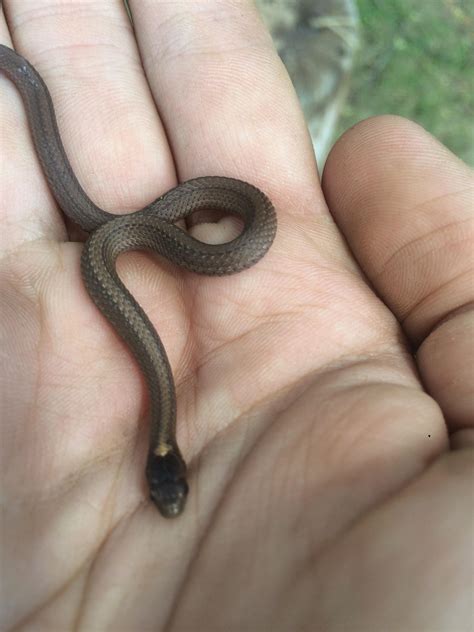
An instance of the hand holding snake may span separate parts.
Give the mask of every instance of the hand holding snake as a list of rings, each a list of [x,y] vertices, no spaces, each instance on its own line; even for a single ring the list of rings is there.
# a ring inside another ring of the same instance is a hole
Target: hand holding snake
[[[85,193],[74,174],[61,141],[51,98],[47,88],[37,71],[22,57],[7,47],[0,45],[0,68],[17,87],[24,101],[37,153],[52,192],[64,213],[86,231],[94,231],[84,248],[81,265],[84,282],[92,299],[128,345],[141,367],[148,384],[151,406],[150,443],[146,471],[151,497],[164,517],[175,517],[182,512],[187,497],[186,466],[176,441],[176,398],[172,372],[163,344],[145,313],[118,277],[115,266],[118,256],[126,251],[142,249],[160,254],[176,264],[196,273],[211,275],[224,275],[238,272],[253,265],[266,253],[274,238],[276,227],[275,211],[268,198],[255,187],[236,179],[217,177],[204,177],[183,183],[136,213],[117,217],[98,208]],[[175,226],[176,222],[202,210],[222,211],[240,216],[244,223],[244,230],[238,238],[219,246],[200,243]]]
[[[257,265],[233,277],[211,278],[185,272],[159,258],[129,253],[118,261],[120,274],[165,342],[177,385],[179,443],[190,465],[187,509],[174,521],[161,520],[148,498],[142,470],[148,443],[146,386],[125,348],[85,292],[79,267],[84,243],[71,241],[38,165],[22,103],[10,81],[1,74],[2,130],[1,326],[4,355],[1,420],[4,601],[0,624],[3,629],[162,630],[342,630],[349,624],[358,629],[468,629],[471,535],[469,530],[472,463],[468,447],[472,418],[471,340],[472,245],[468,236],[472,179],[469,169],[416,124],[384,116],[358,125],[337,142],[319,182],[308,135],[290,83],[250,2],[132,2],[134,32],[120,2],[45,3],[5,0],[4,41],[36,65],[52,93],[63,140],[75,172],[92,199],[111,212],[132,211],[178,183],[203,174],[225,173],[256,183],[278,208],[278,235],[271,249]],[[207,227],[195,226],[189,232],[198,237]]]

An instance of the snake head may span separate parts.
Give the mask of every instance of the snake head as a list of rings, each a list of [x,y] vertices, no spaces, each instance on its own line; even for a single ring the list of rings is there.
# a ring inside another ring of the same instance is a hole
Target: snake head
[[[188,485],[185,478],[186,472],[186,466],[179,452],[173,449],[164,455],[158,455],[150,453],[147,464],[146,473],[150,491],[150,496],[153,501],[162,515],[167,518],[176,517],[183,511],[188,493]]]

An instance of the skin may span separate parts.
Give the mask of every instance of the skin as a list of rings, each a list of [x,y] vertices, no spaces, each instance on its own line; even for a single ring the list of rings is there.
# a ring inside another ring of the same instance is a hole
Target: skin
[[[120,274],[162,335],[177,382],[179,441],[190,467],[190,494],[184,515],[172,522],[161,518],[148,499],[142,470],[147,448],[146,387],[126,350],[89,299],[80,278],[80,235],[57,211],[35,156],[19,98],[7,80],[0,77],[2,117],[1,224],[1,267],[3,377],[1,398],[2,534],[2,629],[12,630],[384,630],[469,630],[472,610],[473,324],[472,172],[416,124],[390,116],[369,120],[348,131],[332,150],[320,185],[305,128],[291,85],[253,8],[245,2],[132,3],[135,37],[120,3],[4,1],[0,39],[33,62],[50,87],[66,149],[85,189],[101,207],[114,212],[137,209],[181,180],[213,173],[252,181],[273,199],[280,219],[277,239],[267,256],[256,267],[231,278],[208,279],[181,272],[145,254],[130,254],[119,261]],[[235,234],[232,221],[193,226],[194,236],[212,243]]]

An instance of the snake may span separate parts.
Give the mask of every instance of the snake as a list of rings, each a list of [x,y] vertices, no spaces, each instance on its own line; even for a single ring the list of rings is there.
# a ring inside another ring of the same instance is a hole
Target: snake
[[[147,315],[119,278],[116,269],[117,257],[128,251],[142,250],[157,254],[189,272],[211,276],[229,275],[246,269],[257,263],[268,251],[275,237],[277,224],[275,208],[269,198],[257,187],[241,180],[222,176],[203,176],[182,182],[140,210],[121,215],[105,212],[90,199],[75,176],[62,142],[50,93],[39,73],[25,58],[9,47],[0,44],[0,71],[14,84],[22,99],[36,153],[52,194],[62,212],[88,234],[81,255],[81,276],[89,296],[133,354],[144,376],[149,393],[150,418],[148,452],[145,469],[150,498],[164,518],[172,518],[182,513],[188,496],[187,467],[176,438],[177,401],[173,374],[163,343]],[[219,244],[207,244],[194,238],[176,223],[199,211],[216,211],[239,218],[243,226],[239,235],[230,241]]]

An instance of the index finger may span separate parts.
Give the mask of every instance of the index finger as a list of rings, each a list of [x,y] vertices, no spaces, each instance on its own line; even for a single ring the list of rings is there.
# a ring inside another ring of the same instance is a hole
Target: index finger
[[[160,2],[130,2],[143,62],[175,159],[180,180],[211,174],[232,176],[249,181],[263,189],[282,208],[303,216],[308,207],[317,212],[325,212],[312,146],[305,122],[290,80],[255,7],[250,2]]]

